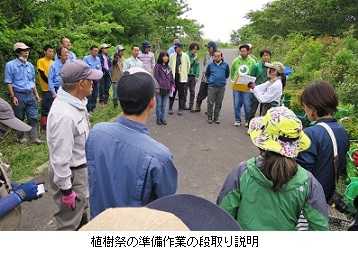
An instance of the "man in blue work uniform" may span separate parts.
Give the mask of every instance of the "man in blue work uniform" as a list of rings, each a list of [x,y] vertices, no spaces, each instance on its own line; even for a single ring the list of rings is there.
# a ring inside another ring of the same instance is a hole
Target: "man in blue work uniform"
[[[58,90],[61,85],[61,78],[60,73],[65,63],[70,62],[69,57],[69,52],[66,48],[62,47],[61,47],[56,50],[56,55],[57,57],[54,62],[51,66],[49,72],[48,78],[48,82],[49,90],[54,98],[56,97],[57,93]]]
[[[90,49],[90,55],[85,56],[83,60],[91,69],[100,70],[102,69],[101,61],[98,55],[99,50],[97,46],[92,46]],[[100,83],[96,80],[94,80],[92,85],[93,91],[92,89],[92,93],[88,98],[87,109],[89,113],[93,112],[95,110],[99,91],[98,83]]]
[[[118,98],[123,112],[122,116],[112,123],[101,123],[94,126],[90,133],[86,146],[86,154],[89,174],[90,208],[92,218],[108,208],[115,207],[141,207],[158,198],[176,193],[177,186],[177,171],[173,162],[173,157],[168,148],[151,138],[146,124],[156,106],[155,97],[155,81],[150,74],[138,68],[133,68],[125,72],[118,85]]]
[[[0,230],[14,230],[21,224],[21,211],[20,204],[24,201],[30,201],[38,198],[37,192],[38,190],[38,184],[32,181],[21,184],[13,183],[10,180],[9,166],[2,160],[0,152]],[[0,98],[0,125],[22,132],[27,132],[31,130],[31,126],[28,125],[16,118],[10,105],[4,100]]]
[[[32,142],[36,144],[41,144],[42,142],[38,136],[38,106],[37,104],[40,100],[35,84],[35,68],[28,60],[30,49],[31,48],[21,42],[19,42],[14,45],[14,50],[17,56],[17,58],[6,63],[5,70],[5,84],[7,84],[9,93],[16,117],[23,121],[26,118],[31,127],[30,136]],[[24,132],[18,132],[18,140],[22,143],[27,143],[27,138]]]

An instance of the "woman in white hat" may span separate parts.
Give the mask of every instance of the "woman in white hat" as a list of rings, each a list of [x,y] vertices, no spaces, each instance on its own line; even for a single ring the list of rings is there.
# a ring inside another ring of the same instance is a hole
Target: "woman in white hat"
[[[284,65],[279,62],[275,62],[271,63],[265,63],[265,65],[268,69],[267,71],[267,75],[269,79],[268,81],[262,84],[257,86],[253,83],[249,84],[251,91],[260,103],[260,116],[264,116],[271,107],[275,107],[280,106],[283,92],[283,89],[286,84],[286,77],[284,73]]]

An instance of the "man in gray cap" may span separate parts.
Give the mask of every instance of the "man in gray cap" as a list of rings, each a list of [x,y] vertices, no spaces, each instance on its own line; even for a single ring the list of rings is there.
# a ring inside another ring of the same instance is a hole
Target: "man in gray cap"
[[[20,225],[21,219],[21,209],[19,205],[24,201],[30,201],[38,198],[37,191],[38,193],[38,184],[33,181],[31,181],[21,184],[11,183],[10,178],[10,166],[4,162],[0,152],[0,230],[14,230]],[[31,130],[31,126],[28,125],[16,118],[10,105],[4,100],[0,98],[0,124],[15,130],[23,132],[27,132]]]
[[[100,80],[104,74],[99,70],[92,69],[80,59],[75,61],[65,64],[61,71],[62,87],[59,91],[48,116],[47,137],[50,158],[49,169],[50,182],[55,191],[54,200],[58,207],[58,210],[55,215],[58,230],[76,230],[88,220],[88,188],[87,165],[85,150],[85,145],[89,132],[89,126],[88,113],[86,108],[87,98],[92,92],[92,80]]]
[[[5,76],[4,83],[7,84],[9,93],[16,117],[21,120],[25,120],[25,114],[28,122],[31,126],[30,136],[32,143],[41,144],[42,142],[38,137],[38,107],[37,102],[39,102],[40,98],[36,89],[35,80],[35,68],[28,60],[30,49],[27,45],[21,42],[17,42],[14,46],[14,50],[17,56],[17,58],[6,63],[5,70]],[[22,132],[18,132],[17,136],[20,143],[25,143],[28,141],[26,135]]]

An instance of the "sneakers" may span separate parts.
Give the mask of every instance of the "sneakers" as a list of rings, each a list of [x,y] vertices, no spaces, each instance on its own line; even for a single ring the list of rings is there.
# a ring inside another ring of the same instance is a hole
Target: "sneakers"
[[[169,109],[168,113],[169,115],[173,115],[174,113],[175,112],[171,109]]]
[[[212,119],[208,119],[208,124],[212,124],[213,122],[213,120]]]
[[[245,125],[246,128],[249,128],[249,122],[246,122]]]
[[[167,122],[164,120],[162,120],[161,123],[163,125],[167,125]]]
[[[220,120],[216,119],[218,120],[214,120],[216,124],[220,124],[221,123]]]
[[[162,123],[159,119],[156,121],[157,125],[162,125]]]
[[[178,115],[180,116],[184,114],[183,113],[182,110],[179,110],[177,114]]]
[[[240,127],[241,126],[241,122],[235,121],[233,125],[236,127]]]

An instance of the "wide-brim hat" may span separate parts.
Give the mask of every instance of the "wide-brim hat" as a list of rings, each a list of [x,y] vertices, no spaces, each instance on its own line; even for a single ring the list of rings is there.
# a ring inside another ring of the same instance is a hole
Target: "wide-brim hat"
[[[156,200],[146,206],[150,208],[166,212],[173,214],[181,220],[191,231],[238,231],[242,229],[234,218],[221,208],[209,201],[205,199],[191,195],[183,194],[178,194],[164,197]]]
[[[178,218],[173,214],[143,207],[141,208],[112,208],[108,209],[101,213],[80,229],[80,231],[189,231],[188,227]]]
[[[258,117],[251,120],[250,123],[248,132],[254,145],[263,150],[277,153],[290,158],[295,158],[301,152],[309,149],[311,142],[310,138],[304,133],[301,121],[297,117],[292,111],[285,107],[275,107],[270,109],[264,117]]]
[[[100,49],[111,48],[111,45],[109,44],[104,43],[100,45]]]
[[[266,67],[272,69],[274,69],[278,71],[278,73],[282,73],[281,74],[285,72],[285,67],[281,62],[277,62],[267,63],[266,61],[265,66]]]
[[[0,123],[12,129],[22,132],[26,132],[30,131],[32,127],[15,117],[13,110],[10,105],[10,104],[1,98],[0,99]]]

